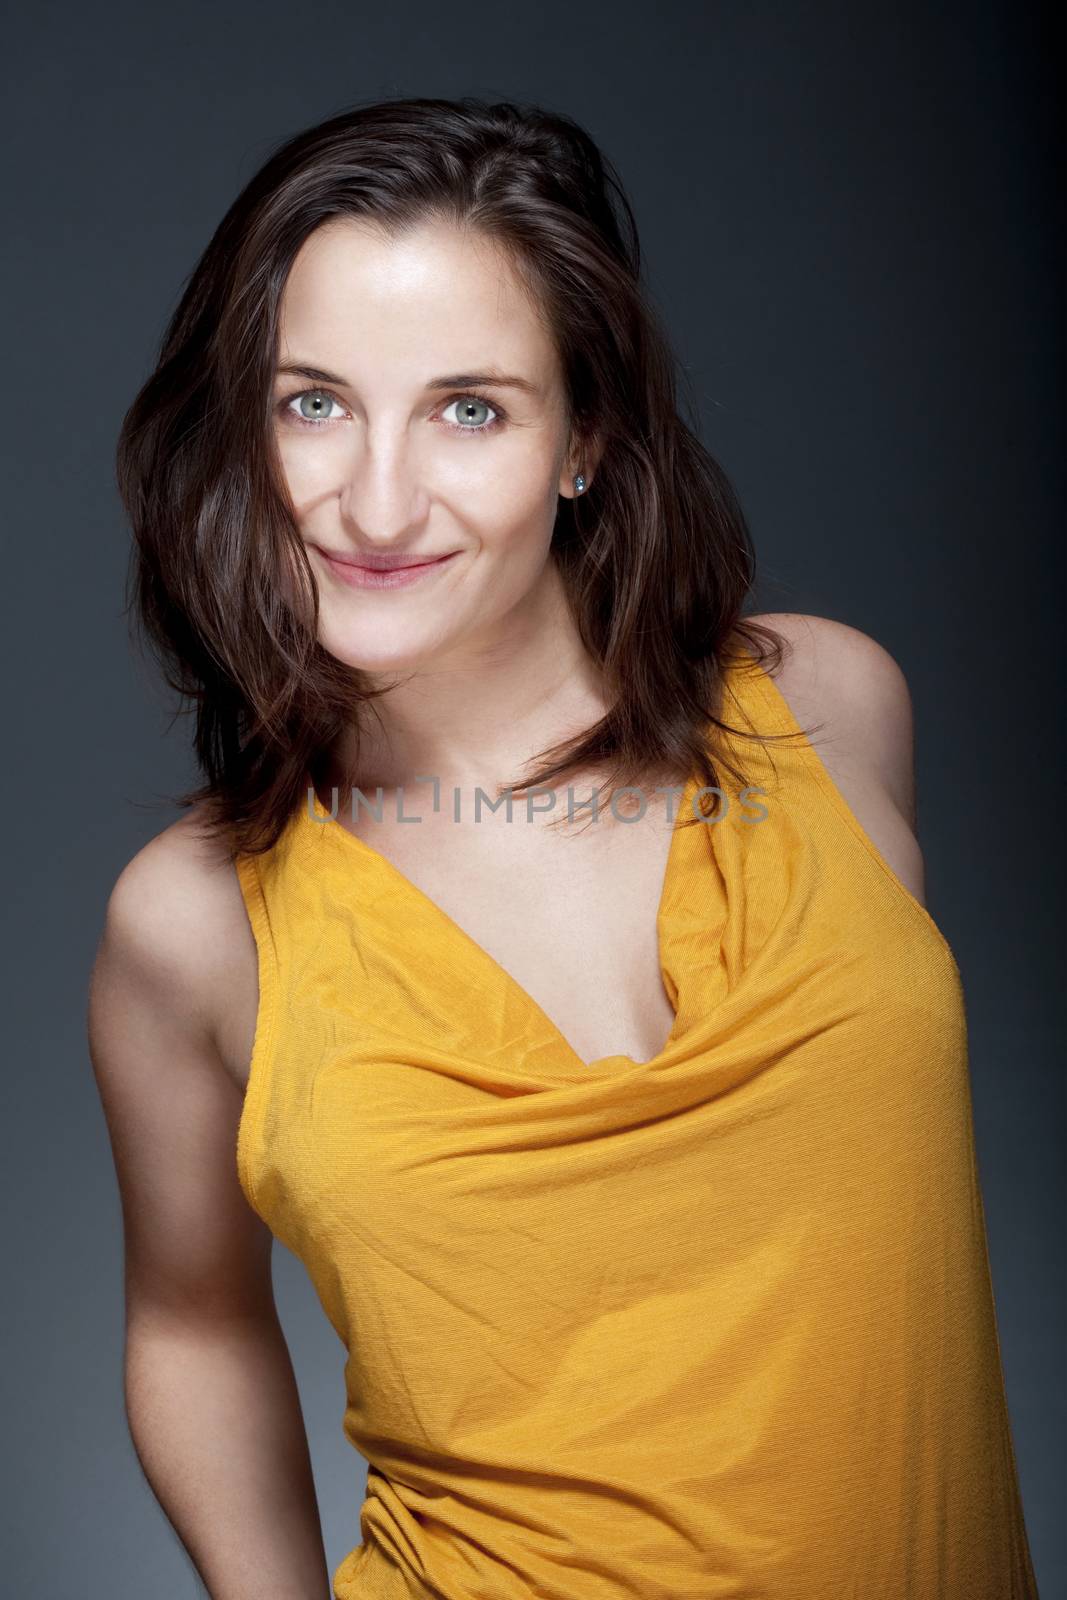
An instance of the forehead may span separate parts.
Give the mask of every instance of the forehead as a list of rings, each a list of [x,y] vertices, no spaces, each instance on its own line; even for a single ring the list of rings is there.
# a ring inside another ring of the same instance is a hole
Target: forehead
[[[545,379],[555,367],[555,354],[551,339],[505,251],[487,236],[437,221],[391,237],[372,224],[354,219],[338,219],[316,230],[300,248],[284,287],[280,310],[280,351],[331,367],[347,359],[354,370],[364,370],[369,360],[411,364],[413,371],[456,369],[489,362]]]

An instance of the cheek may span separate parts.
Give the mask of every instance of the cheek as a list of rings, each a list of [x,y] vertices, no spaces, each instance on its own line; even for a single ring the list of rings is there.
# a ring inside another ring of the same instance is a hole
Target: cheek
[[[549,500],[541,483],[521,485],[512,481],[496,484],[491,493],[466,492],[461,501],[453,502],[455,520],[477,544],[482,556],[509,573],[536,571],[546,558],[551,541],[555,517],[555,498]]]
[[[534,502],[476,523],[468,518],[467,529],[477,545],[477,556],[471,571],[476,580],[469,591],[470,603],[488,620],[503,616],[526,600],[543,580],[550,557],[553,522],[541,503]]]
[[[430,494],[460,522],[468,525],[493,546],[549,537],[558,506],[558,473],[550,453],[471,442],[454,447],[449,458],[431,467],[426,480]]]
[[[326,440],[311,441],[296,437],[288,429],[277,433],[277,448],[282,471],[291,497],[298,508],[321,492],[331,483],[336,484],[338,472],[342,470],[340,454],[326,447]]]
[[[559,479],[552,439],[540,430],[507,426],[504,432],[482,438],[435,440],[418,464],[413,462],[414,471],[422,473],[427,489],[456,506],[469,505],[472,509],[495,506],[510,519],[522,519],[528,509],[543,503],[547,489],[555,489]]]

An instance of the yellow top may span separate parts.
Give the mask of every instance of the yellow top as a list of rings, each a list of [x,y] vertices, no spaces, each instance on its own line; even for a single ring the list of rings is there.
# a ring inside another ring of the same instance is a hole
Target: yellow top
[[[260,1011],[236,1155],[244,1193],[274,1234],[302,1259],[347,1353],[344,1432],[369,1465],[358,1543],[333,1574],[335,1600],[1027,1600],[1035,1594],[1007,1412],[972,1125],[960,970],[942,933],[872,845],[807,740],[769,747],[734,741],[742,772],[765,793],[731,801],[725,817],[674,830],[658,918],[662,972],[677,1018],[666,1047],[643,1065],[618,1054],[585,1064],[519,983],[399,870],[314,802],[300,805],[274,850],[236,864],[259,955]],[[798,728],[774,681],[749,658],[731,671],[722,718],[773,733]],[[694,815],[692,777],[676,817]]]

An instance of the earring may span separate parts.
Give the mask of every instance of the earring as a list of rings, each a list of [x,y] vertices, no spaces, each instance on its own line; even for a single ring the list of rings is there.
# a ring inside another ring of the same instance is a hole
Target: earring
[[[577,495],[579,495],[584,492],[586,486],[584,477],[580,474],[574,478],[574,487]]]

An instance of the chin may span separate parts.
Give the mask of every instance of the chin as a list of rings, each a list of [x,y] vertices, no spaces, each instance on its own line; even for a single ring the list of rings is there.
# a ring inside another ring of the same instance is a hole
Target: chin
[[[380,641],[380,648],[375,648],[375,640],[367,635],[374,633],[372,628],[362,630],[358,641],[326,628],[320,635],[320,644],[328,654],[352,669],[375,674],[409,673],[424,663],[431,647],[429,641],[417,641],[413,639],[407,647],[393,635]]]

